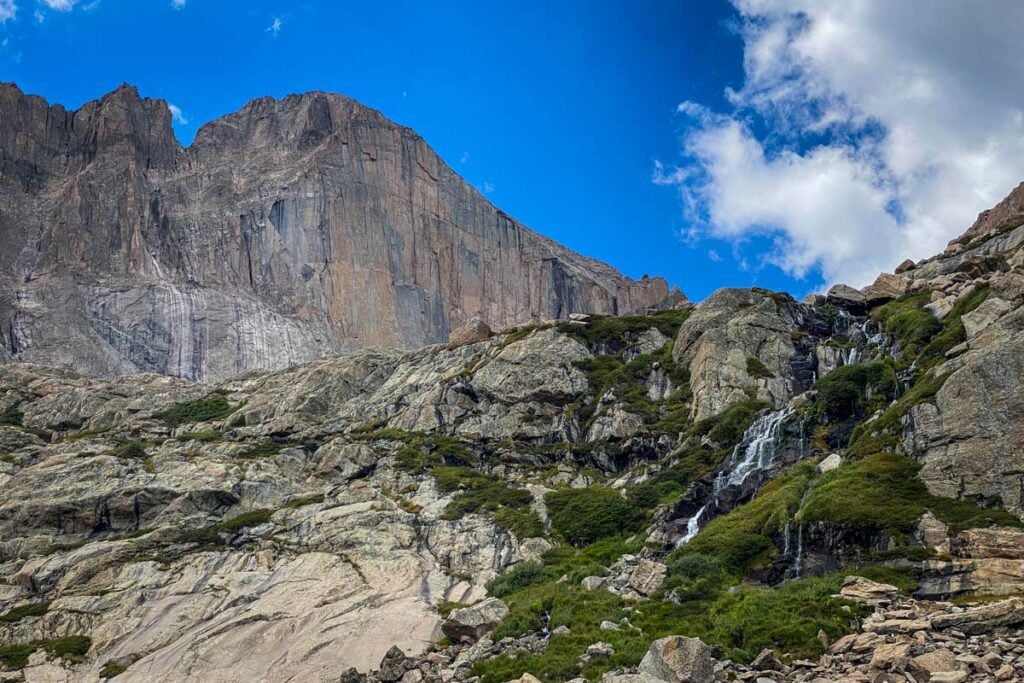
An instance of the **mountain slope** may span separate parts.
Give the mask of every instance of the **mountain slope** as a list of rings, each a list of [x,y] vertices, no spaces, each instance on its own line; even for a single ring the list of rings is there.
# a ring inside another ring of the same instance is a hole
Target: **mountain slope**
[[[284,367],[334,352],[379,345],[409,348],[446,341],[451,331],[476,318],[496,328],[581,313],[629,313],[662,303],[670,293],[663,279],[629,280],[605,264],[580,256],[531,231],[497,209],[442,162],[418,135],[345,97],[316,92],[279,99],[263,98],[201,128],[191,146],[184,150],[174,137],[166,102],[142,98],[128,85],[71,113],[5,83],[0,86],[0,332],[4,358],[70,366],[91,375],[106,376],[142,371],[213,382],[248,369]]]

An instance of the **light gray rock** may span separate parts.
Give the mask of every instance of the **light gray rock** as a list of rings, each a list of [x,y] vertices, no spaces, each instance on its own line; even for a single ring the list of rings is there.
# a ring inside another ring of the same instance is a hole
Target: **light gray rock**
[[[470,607],[454,609],[442,625],[442,629],[446,636],[454,641],[466,640],[474,642],[493,629],[507,616],[509,611],[505,603],[496,598],[490,598]]]
[[[837,453],[831,453],[817,465],[817,470],[822,473],[825,473],[836,469],[842,465],[843,461],[842,457]]]
[[[699,639],[679,636],[671,636],[654,641],[650,646],[639,667],[641,672],[660,680],[672,683],[708,683],[714,679],[714,669],[711,654],[711,648]]]

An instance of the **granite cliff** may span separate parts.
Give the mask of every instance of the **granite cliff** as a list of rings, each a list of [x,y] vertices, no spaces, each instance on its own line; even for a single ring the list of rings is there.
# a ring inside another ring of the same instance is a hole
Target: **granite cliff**
[[[127,85],[72,112],[2,83],[0,93],[0,358],[70,367],[97,377],[146,372],[213,382],[250,369],[282,368],[339,351],[378,346],[409,348],[447,341],[452,330],[477,319],[495,328],[583,313],[623,314],[665,303],[670,291],[659,277],[632,281],[605,264],[581,256],[533,232],[493,206],[446,165],[419,135],[346,97],[318,92],[252,101],[239,111],[202,126],[188,149],[177,143],[166,102],[141,97]]]

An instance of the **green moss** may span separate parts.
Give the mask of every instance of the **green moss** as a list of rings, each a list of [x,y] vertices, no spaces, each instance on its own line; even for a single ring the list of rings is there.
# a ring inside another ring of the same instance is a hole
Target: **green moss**
[[[119,660],[112,660],[105,663],[100,672],[100,677],[106,679],[113,678],[125,672],[128,668],[128,664]]]
[[[598,486],[579,489],[569,489],[548,493],[545,497],[552,528],[574,546],[587,545],[601,539],[639,530],[647,520],[641,510],[623,498],[616,490]]]
[[[879,453],[842,466],[822,476],[807,496],[800,510],[800,517],[803,522],[826,521],[870,532],[885,531],[899,538],[910,535],[923,512],[930,510],[955,531],[977,526],[1003,525],[1021,528],[1024,524],[1003,509],[982,507],[973,502],[943,498],[930,494],[917,475],[920,466],[904,456],[887,453]]]
[[[896,340],[905,356],[915,357],[928,341],[942,330],[942,323],[923,307],[930,301],[931,291],[920,291],[900,297],[879,307],[872,312],[872,317],[883,324],[884,330]]]
[[[84,636],[67,636],[65,637],[40,641],[43,648],[47,650],[51,655],[65,659],[66,661],[79,662],[84,658],[91,646],[91,638]]]
[[[176,403],[166,410],[154,414],[155,418],[161,420],[169,427],[175,427],[186,424],[223,419],[237,410],[238,406],[232,406],[222,394],[214,393],[205,397],[191,401]]]
[[[896,449],[903,431],[902,419],[914,405],[932,401],[947,379],[948,375],[939,375],[935,370],[927,373],[921,373],[913,386],[883,412],[878,418],[859,424],[852,432],[847,453],[851,458],[856,458]]]
[[[324,494],[311,494],[313,495],[302,496],[290,499],[285,505],[286,508],[292,509],[296,509],[310,505],[324,503]]]
[[[222,432],[213,430],[207,430],[203,431],[191,432],[180,434],[177,438],[178,441],[219,442],[223,440],[224,435]]]
[[[14,608],[0,616],[0,622],[7,623],[14,623],[28,617],[41,616],[47,612],[51,603],[48,601],[43,602],[33,603]]]
[[[107,454],[109,455],[125,459],[129,459],[144,460],[147,456],[145,448],[140,442],[126,439],[117,439],[118,445]]]
[[[765,378],[771,378],[775,377],[775,373],[770,370],[761,360],[755,357],[748,357],[746,364],[747,374],[756,379]]]
[[[243,513],[221,523],[204,528],[187,530],[179,533],[175,540],[176,543],[196,543],[202,546],[216,546],[223,545],[225,541],[220,534],[233,534],[245,528],[261,525],[270,521],[273,511],[268,509],[257,509]]]

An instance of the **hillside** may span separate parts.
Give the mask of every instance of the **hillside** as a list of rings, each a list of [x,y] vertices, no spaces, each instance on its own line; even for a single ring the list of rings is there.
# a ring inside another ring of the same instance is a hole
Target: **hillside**
[[[317,360],[288,370],[249,372],[212,386],[149,374],[108,381],[35,365],[9,364],[0,374],[0,660],[10,680],[361,680],[446,681],[568,680],[666,681],[769,677],[773,680],[935,680],[1010,680],[1022,673],[1024,602],[1014,597],[1024,585],[1020,449],[1024,395],[1024,215],[1012,197],[986,222],[933,259],[904,265],[861,291],[842,286],[803,302],[766,290],[721,290],[699,305],[639,316],[581,316],[414,350],[369,350]],[[670,636],[699,637],[711,647],[687,640],[651,642]]]

